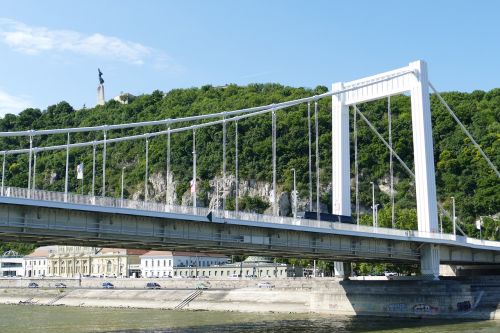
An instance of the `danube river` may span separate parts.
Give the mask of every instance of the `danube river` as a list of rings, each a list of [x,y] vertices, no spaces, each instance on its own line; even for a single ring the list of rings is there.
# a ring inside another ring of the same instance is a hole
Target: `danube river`
[[[281,333],[302,332],[324,333],[329,332],[347,333],[354,332],[398,332],[413,333],[438,332],[463,333],[467,332],[484,333],[500,333],[500,322],[494,321],[459,322],[454,321],[363,317],[333,317],[324,315],[290,314],[266,314],[227,312],[195,311],[179,311],[148,309],[133,309],[69,307],[21,305],[0,305],[0,332],[4,333],[15,332],[125,332],[178,332],[182,333],[195,332],[230,332],[234,333],[247,332],[277,332]]]

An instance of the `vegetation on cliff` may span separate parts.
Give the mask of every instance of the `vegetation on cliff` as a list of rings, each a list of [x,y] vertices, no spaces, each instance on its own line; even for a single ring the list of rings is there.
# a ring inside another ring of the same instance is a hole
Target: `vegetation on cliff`
[[[262,105],[290,100],[325,92],[328,88],[320,86],[314,89],[296,88],[274,84],[252,84],[247,86],[230,85],[223,87],[204,86],[200,88],[174,89],[164,94],[160,91],[138,97],[126,106],[112,100],[101,106],[76,110],[65,101],[49,106],[46,110],[26,109],[18,115],[7,114],[0,122],[0,131],[90,126],[183,117]],[[493,216],[500,212],[500,181],[437,99],[432,95],[431,102],[438,200],[451,212],[450,196],[456,197],[457,215],[463,229],[471,236],[479,236],[473,223],[481,216]],[[291,191],[292,182],[291,168],[297,169],[297,183],[301,198],[308,197],[308,149],[307,106],[301,105],[277,112],[277,127],[278,181],[281,190]],[[488,92],[476,91],[471,93],[451,92],[442,95],[496,165],[500,165],[500,88]],[[391,218],[388,191],[389,151],[358,117],[358,141],[360,199],[363,210],[371,206],[371,180],[377,184],[376,202],[381,204],[379,222],[380,226],[391,226]],[[271,115],[264,115],[239,121],[239,171],[241,179],[271,180]],[[125,196],[129,196],[143,186],[145,162],[145,141],[141,140],[108,145],[106,178],[109,187],[106,195],[120,196],[121,167],[127,167]],[[222,167],[222,132],[220,125],[197,130],[198,175],[204,182],[220,174]],[[393,140],[394,149],[408,165],[413,166],[413,153],[410,106],[410,97],[402,95],[391,97]],[[395,160],[396,220],[398,228],[416,229],[415,198],[415,182]],[[178,199],[187,190],[192,176],[192,133],[189,131],[172,135],[172,169],[177,185]],[[39,153],[37,161],[37,188],[62,192],[64,185],[65,151]],[[327,98],[319,101],[319,115],[321,183],[326,187],[330,180],[331,170],[331,99]],[[89,193],[91,189],[92,147],[70,150],[70,190],[81,192],[81,187],[76,178],[76,165],[83,161],[86,175],[83,192]],[[6,185],[27,187],[28,156],[7,156]],[[388,136],[387,99],[358,105],[360,109],[384,136]],[[150,173],[166,171],[166,137],[162,136],[150,140]],[[491,218],[484,218],[483,238],[500,239],[500,223]],[[234,173],[234,123],[228,124],[228,172]],[[27,138],[0,138],[0,146],[2,150],[29,146]],[[34,146],[65,144],[66,135],[35,137]],[[108,138],[151,131],[164,130],[164,127],[110,131]],[[73,141],[102,139],[102,133],[78,133],[71,136]],[[246,198],[244,207],[248,210],[263,209],[262,199]],[[98,148],[96,184],[101,184],[102,166],[102,149]],[[443,223],[445,232],[451,232],[451,222],[445,217]],[[324,192],[321,200],[331,208],[329,194]],[[371,215],[363,214],[361,223],[371,223]],[[351,155],[355,152],[351,140]],[[180,123],[175,126],[189,125]]]

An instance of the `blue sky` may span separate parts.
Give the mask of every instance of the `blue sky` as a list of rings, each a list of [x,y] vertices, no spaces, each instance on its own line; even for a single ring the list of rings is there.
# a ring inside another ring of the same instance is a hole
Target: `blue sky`
[[[8,112],[16,113],[28,106],[43,109],[64,99],[77,108],[95,106],[98,66],[104,72],[106,99],[112,98],[122,91],[134,94],[149,93],[155,89],[166,91],[175,88],[232,83],[244,85],[255,82],[276,82],[288,85],[312,87],[350,80],[403,66],[416,59],[428,61],[430,79],[439,90],[473,91],[477,89],[488,90],[500,86],[500,1],[316,1],[254,0],[171,1],[87,0],[74,1],[0,0],[0,116]]]

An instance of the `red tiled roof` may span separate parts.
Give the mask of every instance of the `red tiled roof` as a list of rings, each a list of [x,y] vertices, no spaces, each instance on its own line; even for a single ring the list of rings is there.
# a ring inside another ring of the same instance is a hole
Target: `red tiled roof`
[[[49,253],[49,251],[54,247],[52,246],[44,246],[36,249],[31,253],[25,256],[26,257],[48,257]]]

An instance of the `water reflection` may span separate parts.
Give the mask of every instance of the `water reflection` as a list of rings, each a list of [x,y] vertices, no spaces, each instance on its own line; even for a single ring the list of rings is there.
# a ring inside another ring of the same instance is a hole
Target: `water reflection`
[[[114,332],[139,333],[154,332],[183,333],[218,332],[245,333],[249,332],[264,333],[273,332],[280,333],[313,332],[318,333],[335,332],[344,333],[367,332],[388,332],[429,333],[439,332],[462,333],[474,331],[476,333],[500,333],[500,323],[491,321],[461,322],[441,320],[368,317],[336,317],[312,314],[278,314],[266,313],[262,314],[250,313],[198,311],[176,311],[152,309],[122,309],[32,306],[0,305],[0,332],[4,333],[17,332],[49,332],[53,333],[64,332]]]

